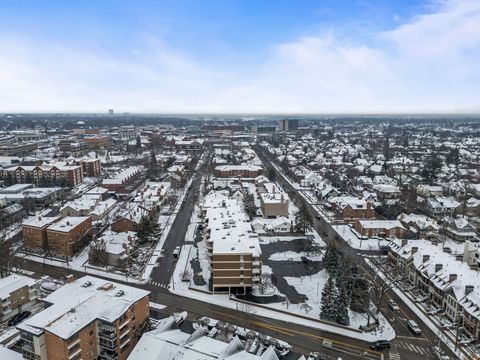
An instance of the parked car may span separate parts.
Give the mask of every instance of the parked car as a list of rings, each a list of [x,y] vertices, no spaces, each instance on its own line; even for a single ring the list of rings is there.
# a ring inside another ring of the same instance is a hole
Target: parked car
[[[173,256],[174,258],[178,258],[178,257],[180,253],[180,248],[179,246],[175,248],[173,252]]]
[[[20,313],[11,318],[8,322],[8,325],[11,326],[18,324],[20,322],[25,319],[29,317],[31,313],[30,311],[24,311]]]
[[[434,346],[433,350],[433,354],[435,358],[435,359],[442,360],[450,360],[450,357],[442,350],[438,346]]]
[[[420,335],[422,331],[421,330],[420,328],[414,320],[409,320],[407,323],[408,326],[411,331],[416,335]]]
[[[390,347],[390,342],[386,340],[379,340],[372,343],[371,342],[370,348],[374,350],[380,350],[389,349]]]
[[[397,304],[393,299],[389,299],[387,303],[388,303],[388,305],[392,311],[398,311],[400,310]]]

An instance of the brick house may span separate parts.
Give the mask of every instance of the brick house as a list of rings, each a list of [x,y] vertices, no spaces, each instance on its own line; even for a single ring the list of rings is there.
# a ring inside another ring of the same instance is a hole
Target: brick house
[[[373,236],[388,238],[391,237],[395,237],[402,238],[406,230],[398,220],[355,220],[355,229],[360,235],[372,237]]]

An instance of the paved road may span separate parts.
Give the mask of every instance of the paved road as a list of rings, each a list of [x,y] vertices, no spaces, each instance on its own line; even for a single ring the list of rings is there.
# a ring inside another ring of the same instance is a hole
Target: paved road
[[[192,182],[190,188],[187,193],[171,227],[170,231],[163,245],[164,255],[158,259],[158,265],[153,270],[150,277],[152,282],[165,286],[169,284],[175,267],[175,261],[173,254],[175,248],[182,245],[185,238],[186,233],[194,207],[194,200],[195,194],[198,194],[201,181],[201,177],[195,177]]]
[[[399,338],[393,342],[391,351],[386,353],[387,357],[394,360],[406,359],[410,360],[433,359],[431,348],[431,343],[436,343],[436,336],[423,322],[394,292],[390,290],[386,293],[385,302],[389,299],[393,299],[400,307],[400,312],[393,314],[385,308],[381,310],[385,317],[394,321],[389,321]],[[313,216],[313,227],[322,237],[326,243],[335,242],[344,252],[367,270],[373,273],[373,270],[366,264],[362,255],[373,253],[370,251],[360,251],[355,249],[350,246],[343,240],[339,240],[336,232],[328,222],[323,217],[317,218],[318,212],[314,207],[307,203],[308,208]],[[277,171],[277,176],[276,181],[281,185],[284,190],[293,195],[292,199],[296,205],[305,202],[303,198],[295,188],[285,179],[283,175]],[[406,324],[409,319],[414,319],[422,329],[422,336],[418,337],[413,337]],[[271,164],[271,160],[264,153],[262,148],[256,145],[255,149],[264,164]],[[453,359],[457,358],[452,352],[448,351],[449,355]],[[401,352],[401,358],[397,354]]]
[[[297,323],[291,323],[277,319],[268,318],[254,314],[249,314],[217,305],[170,293],[166,287],[169,282],[174,268],[172,250],[183,243],[194,205],[192,199],[198,191],[200,184],[200,176],[193,180],[191,188],[185,198],[185,205],[181,207],[164,244],[165,252],[165,257],[160,260],[159,265],[152,273],[152,282],[144,285],[129,284],[151,291],[151,301],[166,305],[168,307],[160,312],[170,314],[176,311],[187,311],[190,317],[199,317],[206,316],[223,320],[239,326],[244,326],[290,343],[295,352],[306,354],[312,351],[320,351],[328,356],[327,359],[336,359],[340,356],[344,359],[380,359],[380,353],[369,352],[369,344],[363,341],[310,328],[301,324],[301,320]],[[390,359],[399,360],[396,356],[396,351],[402,354],[400,360],[429,359],[424,353],[423,340],[406,338],[396,341],[390,355]],[[74,274],[77,278],[85,274],[85,273],[46,264],[42,264],[24,259],[17,259],[17,266],[21,268],[35,272],[38,277],[44,273],[60,279],[68,274]],[[324,226],[316,220],[315,226],[319,232]],[[407,348],[413,351],[409,354]]]

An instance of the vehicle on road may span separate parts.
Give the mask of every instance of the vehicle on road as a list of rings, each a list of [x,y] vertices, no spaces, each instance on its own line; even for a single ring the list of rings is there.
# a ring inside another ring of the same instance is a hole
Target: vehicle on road
[[[29,317],[31,313],[30,311],[24,311],[16,315],[8,321],[8,325],[11,326],[18,324],[20,322],[25,319]]]
[[[312,260],[305,256],[302,256],[301,259],[303,263],[308,264],[306,263],[311,263],[312,261]]]
[[[396,312],[400,310],[397,304],[393,299],[389,299],[387,303],[391,310]]]
[[[380,350],[389,349],[390,347],[390,342],[386,340],[379,340],[372,343],[371,342],[370,348],[374,350]]]
[[[410,330],[416,335],[420,335],[422,332],[420,328],[414,320],[408,320],[407,324]]]
[[[435,359],[440,360],[450,360],[450,358],[440,347],[436,346],[434,346],[433,350],[433,354],[435,358]]]
[[[179,246],[175,248],[173,252],[173,256],[174,258],[178,258],[178,257],[180,253],[180,248]]]
[[[316,217],[316,219],[320,220],[321,218],[320,214],[317,214]]]

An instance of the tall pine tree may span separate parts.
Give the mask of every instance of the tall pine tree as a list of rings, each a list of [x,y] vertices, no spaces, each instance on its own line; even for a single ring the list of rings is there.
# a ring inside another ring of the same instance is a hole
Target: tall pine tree
[[[337,317],[335,306],[335,300],[337,296],[337,290],[333,279],[330,275],[322,291],[321,305],[320,318],[327,321],[336,321]]]

